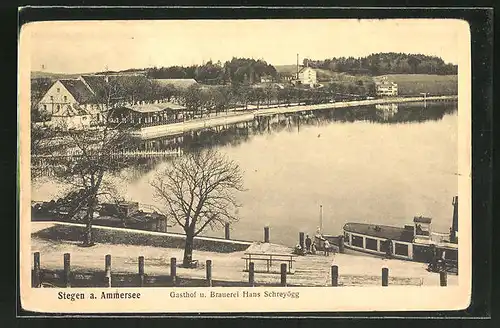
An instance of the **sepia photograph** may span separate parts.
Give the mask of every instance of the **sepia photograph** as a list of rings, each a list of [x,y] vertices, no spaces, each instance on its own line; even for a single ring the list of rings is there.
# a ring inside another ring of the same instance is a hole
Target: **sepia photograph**
[[[467,308],[471,293],[471,254],[470,37],[467,22],[447,19],[253,19],[243,20],[43,21],[21,26],[19,63],[20,109],[20,270],[22,307],[29,311],[60,313],[203,312],[450,310]]]

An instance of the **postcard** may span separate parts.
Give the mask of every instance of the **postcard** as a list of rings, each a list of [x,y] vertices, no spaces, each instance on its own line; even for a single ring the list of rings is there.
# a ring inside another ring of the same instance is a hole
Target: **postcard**
[[[221,313],[396,311],[458,310],[468,308],[471,296],[471,93],[469,25],[464,21],[449,19],[253,19],[245,20],[214,20],[42,21],[23,24],[19,40],[20,254],[20,296],[23,309],[40,313],[93,314],[124,313]]]

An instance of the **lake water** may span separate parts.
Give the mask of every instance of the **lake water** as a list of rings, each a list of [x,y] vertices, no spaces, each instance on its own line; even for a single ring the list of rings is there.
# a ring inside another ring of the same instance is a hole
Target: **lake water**
[[[323,232],[329,234],[340,234],[343,224],[352,221],[401,226],[412,223],[413,217],[421,215],[433,218],[433,231],[448,232],[452,218],[452,199],[457,193],[457,140],[458,124],[457,103],[407,104],[378,109],[372,106],[319,111],[303,115],[274,116],[232,126],[185,134],[179,137],[148,141],[142,146],[149,148],[182,147],[187,151],[193,147],[216,147],[239,164],[244,173],[244,181],[247,191],[238,196],[243,206],[239,210],[240,221],[232,225],[231,237],[237,239],[263,240],[263,226],[270,225],[271,242],[295,245],[300,231],[313,235],[319,225],[319,206],[323,205]],[[124,198],[162,207],[155,199],[149,183],[156,171],[169,163],[168,159],[124,169],[116,178]],[[33,183],[33,199],[47,199],[57,194],[59,189],[46,178]],[[223,230],[207,231],[206,235],[223,236]]]

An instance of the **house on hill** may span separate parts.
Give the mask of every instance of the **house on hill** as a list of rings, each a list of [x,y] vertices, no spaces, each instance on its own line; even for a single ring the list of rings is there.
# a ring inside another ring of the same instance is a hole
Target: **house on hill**
[[[297,80],[303,85],[308,85],[312,88],[316,83],[317,85],[317,75],[316,71],[312,68],[307,66],[302,68],[298,71],[298,76]]]
[[[260,82],[263,83],[268,83],[273,82],[273,77],[269,75],[265,75],[260,77]]]
[[[388,96],[397,96],[398,94],[398,86],[395,82],[390,81],[385,77],[382,78],[382,79],[375,82],[377,96],[385,97]]]
[[[295,84],[299,84],[306,85],[313,87],[317,82],[317,73],[315,69],[310,67],[306,66],[301,67],[296,65],[279,65],[275,67],[280,77],[280,82],[291,82]]]

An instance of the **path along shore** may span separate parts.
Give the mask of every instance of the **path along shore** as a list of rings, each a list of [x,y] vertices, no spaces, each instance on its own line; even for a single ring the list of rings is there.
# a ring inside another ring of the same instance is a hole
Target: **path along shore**
[[[394,98],[375,99],[355,101],[326,103],[325,104],[303,105],[294,105],[278,107],[269,107],[256,109],[256,106],[249,106],[249,110],[241,112],[234,111],[224,115],[194,120],[186,122],[146,127],[136,131],[135,134],[143,139],[148,139],[168,136],[180,134],[185,132],[223,125],[240,123],[250,121],[259,116],[263,116],[292,113],[325,109],[331,109],[371,105],[416,102],[423,102],[424,97],[408,97],[406,98],[398,97]],[[425,101],[454,101],[458,100],[458,96],[454,95],[452,96],[429,96],[425,98]]]
[[[113,272],[118,273],[137,273],[138,256],[145,256],[145,273],[151,275],[168,275],[170,271],[169,263],[171,257],[176,257],[180,262],[184,253],[182,248],[148,246],[144,245],[129,245],[114,243],[110,240],[106,243],[97,243],[92,248],[79,247],[79,242],[67,240],[64,236],[59,235],[54,238],[40,238],[39,232],[57,225],[68,225],[59,223],[47,222],[31,222],[31,252],[40,252],[42,260],[42,269],[61,270],[63,253],[70,253],[72,258],[71,267],[76,271],[97,271],[102,270],[105,254],[112,254]],[[318,255],[298,256],[294,265],[295,273],[289,276],[288,280],[291,285],[302,286],[327,286],[331,283],[330,268],[333,263],[339,267],[339,282],[341,286],[379,286],[382,266],[389,268],[390,285],[408,285],[439,286],[439,274],[426,271],[427,264],[423,263],[358,255],[342,254],[337,253],[329,256]],[[226,253],[207,251],[195,250],[193,254],[195,259],[203,263],[211,259],[213,266],[212,274],[214,279],[223,281],[242,282],[248,281],[248,273],[243,271],[244,267],[243,257],[245,252],[259,253],[265,252],[291,254],[292,248],[281,245],[255,242],[250,244],[245,250]],[[198,278],[203,279],[205,275],[205,268],[201,267],[197,269],[190,269],[178,268],[178,276],[186,278]],[[279,283],[279,274],[258,273],[255,277],[255,283]],[[458,284],[458,276],[449,275],[448,282],[450,286]],[[108,230],[114,230],[121,231],[126,229],[104,228]],[[145,235],[151,235],[159,233],[141,232]]]

